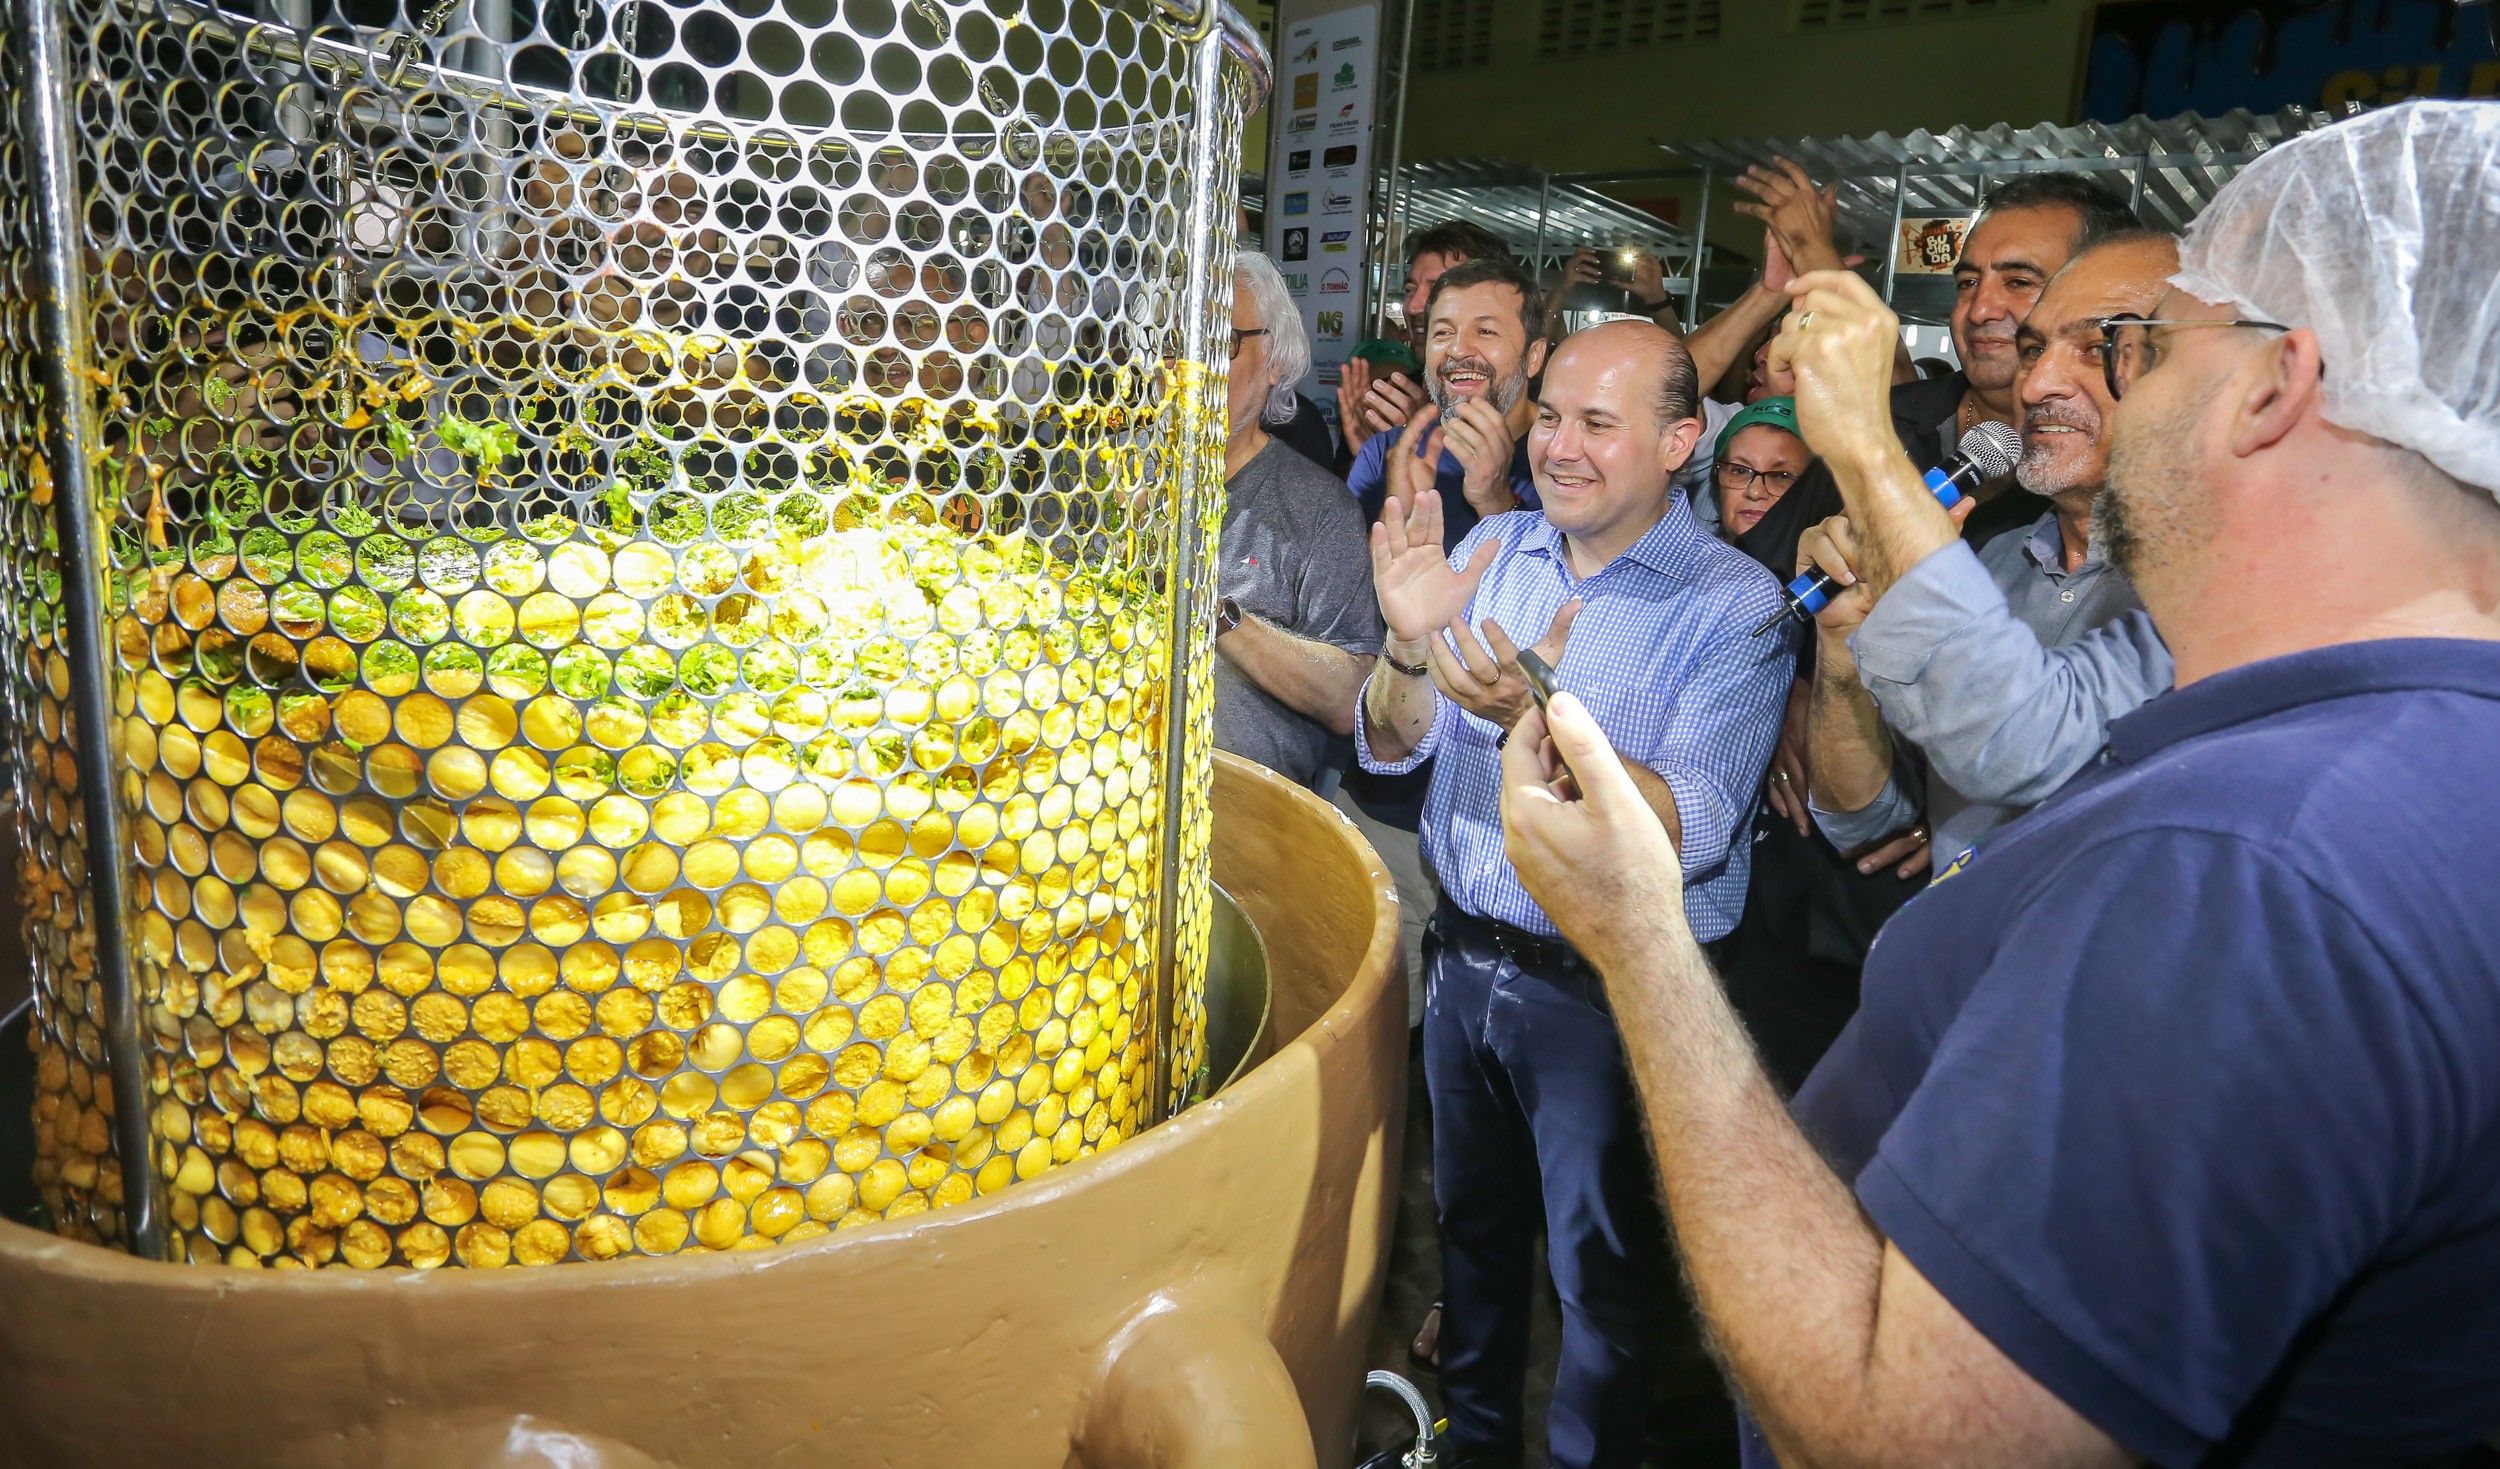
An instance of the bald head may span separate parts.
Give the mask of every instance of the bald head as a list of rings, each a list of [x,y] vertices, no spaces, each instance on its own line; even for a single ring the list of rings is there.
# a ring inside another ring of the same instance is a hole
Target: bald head
[[[1690,456],[1701,427],[1693,418],[1698,386],[1692,361],[1678,336],[1650,322],[1616,321],[1590,328],[1565,339],[1546,368],[1528,453],[1546,518],[1603,565],[1667,512],[1673,502],[1672,477]]]
[[[1597,354],[1596,360],[1628,366],[1644,376],[1649,386],[1648,398],[1656,404],[1657,423],[1661,430],[1680,420],[1692,418],[1697,411],[1699,389],[1695,365],[1680,335],[1648,321],[1616,320],[1585,329],[1567,338],[1556,351],[1552,369],[1559,366],[1567,354]]]

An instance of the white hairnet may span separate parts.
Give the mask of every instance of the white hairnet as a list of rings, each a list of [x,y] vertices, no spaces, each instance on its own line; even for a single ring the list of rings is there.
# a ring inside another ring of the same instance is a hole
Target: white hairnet
[[[2419,101],[2365,114],[2295,138],[2263,154],[2227,185],[2189,228],[2173,285],[2202,299],[2315,333],[2325,364],[2323,416],[2340,425],[2412,449],[2458,480],[2500,493],[2500,103]]]

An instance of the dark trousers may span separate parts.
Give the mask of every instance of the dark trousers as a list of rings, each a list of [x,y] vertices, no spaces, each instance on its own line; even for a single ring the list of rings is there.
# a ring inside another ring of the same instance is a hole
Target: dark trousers
[[[1442,1232],[1444,1296],[1440,1376],[1452,1447],[1514,1458],[1523,1448],[1522,1395],[1528,1343],[1534,1241],[1541,1221],[1562,1316],[1560,1355],[1547,1427],[1554,1469],[1637,1465],[1668,1312],[1679,1311],[1648,1152],[1621,1043],[1595,974],[1580,964],[1514,963],[1482,925],[1445,905],[1424,938],[1428,989],[1423,1044],[1433,1119],[1435,1194]]]

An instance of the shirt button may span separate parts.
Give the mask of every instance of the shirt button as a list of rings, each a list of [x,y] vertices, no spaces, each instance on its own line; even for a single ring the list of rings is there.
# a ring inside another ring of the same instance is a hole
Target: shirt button
[[[2070,589],[2061,592],[2060,597],[2061,602],[2070,603],[2075,600],[2075,592]]]

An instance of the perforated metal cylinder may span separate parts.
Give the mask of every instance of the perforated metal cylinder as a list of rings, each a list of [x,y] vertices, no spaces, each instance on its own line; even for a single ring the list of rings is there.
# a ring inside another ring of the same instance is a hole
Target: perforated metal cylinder
[[[967,1200],[1116,1143],[1175,1103],[1197,1071],[1207,923],[1208,645],[1238,128],[1267,81],[1256,41],[1229,11],[1134,0],[261,0],[260,10],[139,0],[17,0],[0,68],[0,591],[37,990],[39,1184],[61,1231],[200,1262],[353,1267],[526,1264],[763,1245]]]

